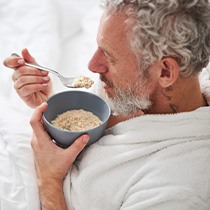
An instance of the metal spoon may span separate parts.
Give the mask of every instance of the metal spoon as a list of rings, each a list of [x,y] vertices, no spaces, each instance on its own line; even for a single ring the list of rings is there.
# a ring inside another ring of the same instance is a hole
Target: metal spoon
[[[59,77],[59,78],[63,85],[69,88],[78,88],[78,86],[76,86],[72,85],[73,81],[74,83],[75,77],[70,77],[68,78],[63,76],[59,73],[56,71],[40,65],[38,64],[31,63],[27,62],[24,62],[25,65],[31,67],[46,71],[51,73]],[[14,53],[12,53],[12,57],[13,56],[21,57],[18,54]]]

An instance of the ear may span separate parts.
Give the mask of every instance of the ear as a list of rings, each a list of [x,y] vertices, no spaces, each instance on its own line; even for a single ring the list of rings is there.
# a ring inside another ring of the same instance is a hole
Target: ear
[[[180,72],[180,68],[177,62],[174,58],[169,57],[165,57],[164,59],[163,57],[160,63],[161,66],[159,78],[159,84],[164,88],[168,87],[174,84],[174,83],[177,79],[179,76]]]

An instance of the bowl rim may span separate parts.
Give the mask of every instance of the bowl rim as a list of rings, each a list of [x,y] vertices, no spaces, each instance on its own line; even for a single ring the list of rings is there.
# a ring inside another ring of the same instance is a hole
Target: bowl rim
[[[45,115],[44,115],[47,110],[47,108],[45,112],[44,111],[42,117],[45,122],[46,123],[53,127],[55,129],[59,131],[61,131],[67,133],[72,133],[76,134],[79,133],[83,133],[94,130],[95,129],[104,125],[109,119],[111,115],[111,109],[107,102],[99,96],[93,93],[85,91],[77,90],[66,90],[68,91],[63,91],[55,94],[46,99],[46,103],[48,104],[49,100],[50,100],[58,95],[67,93],[72,92],[77,92],[89,94],[94,96],[95,97],[96,97],[103,101],[106,105],[108,109],[108,114],[105,120],[103,120],[101,124],[93,128],[87,130],[75,131],[66,130],[59,128],[55,126],[46,119]]]

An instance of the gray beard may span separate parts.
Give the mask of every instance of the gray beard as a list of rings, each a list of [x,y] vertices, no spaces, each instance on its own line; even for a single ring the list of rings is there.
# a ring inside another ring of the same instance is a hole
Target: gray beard
[[[106,93],[102,87],[99,89],[101,89],[99,94],[109,105],[113,113],[111,114],[116,115],[122,115],[127,116],[133,114],[134,114],[140,110],[144,110],[148,109],[151,105],[151,100],[150,102],[149,95],[145,92],[147,91],[142,90],[139,92],[143,93],[141,95],[137,95],[130,87],[128,89],[124,90],[123,90],[119,88],[115,88],[115,96],[114,98],[110,98]]]

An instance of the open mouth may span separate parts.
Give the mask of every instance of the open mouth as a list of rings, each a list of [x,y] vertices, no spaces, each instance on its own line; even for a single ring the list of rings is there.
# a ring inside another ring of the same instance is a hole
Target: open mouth
[[[113,86],[113,84],[107,79],[103,76],[100,76],[100,79],[102,83],[103,88],[106,89],[114,87]]]

